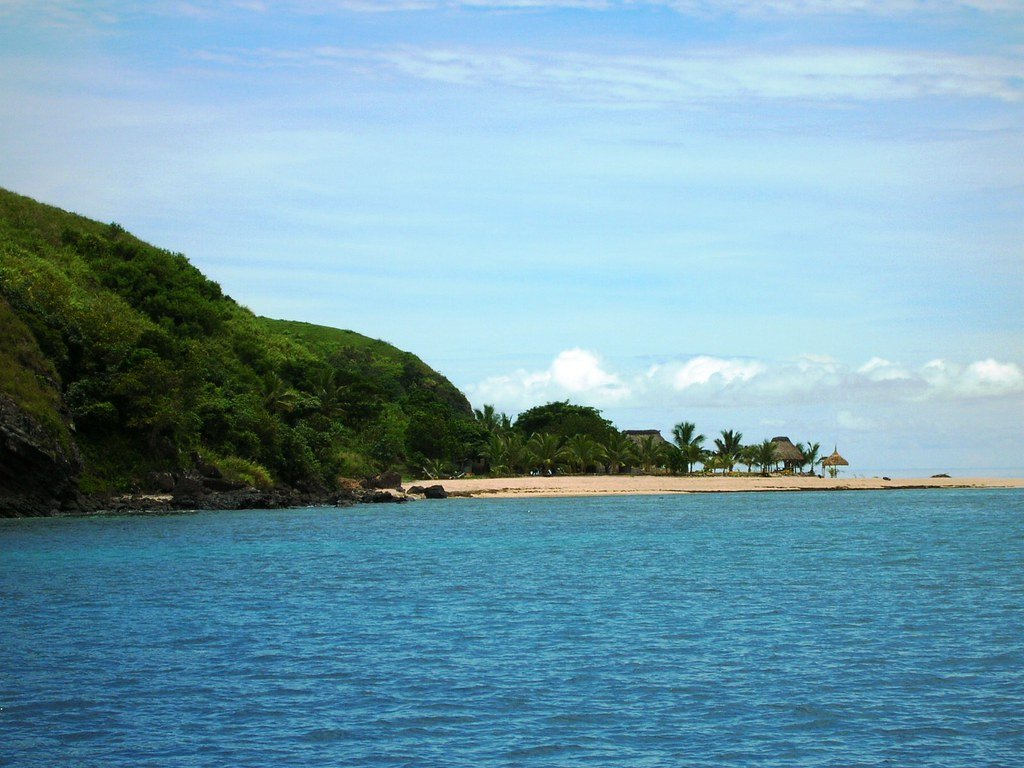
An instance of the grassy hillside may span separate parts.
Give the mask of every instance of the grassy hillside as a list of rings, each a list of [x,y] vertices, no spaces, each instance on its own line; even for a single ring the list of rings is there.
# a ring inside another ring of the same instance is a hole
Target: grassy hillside
[[[339,475],[356,475],[387,468],[415,467],[432,458],[458,462],[470,455],[478,435],[467,400],[447,380],[411,354],[353,332],[258,317],[226,296],[182,255],[147,245],[114,224],[101,224],[0,189],[0,392],[37,416],[55,438],[76,440],[85,462],[84,490],[129,487],[154,470],[188,468],[195,455],[244,477],[329,487]],[[72,434],[61,409],[74,421]]]

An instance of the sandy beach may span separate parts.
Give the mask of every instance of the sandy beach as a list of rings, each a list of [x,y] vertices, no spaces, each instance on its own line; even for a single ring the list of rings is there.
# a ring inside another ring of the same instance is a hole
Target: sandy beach
[[[829,478],[784,476],[760,477],[701,476],[697,477],[628,475],[588,475],[582,476],[480,478],[464,478],[441,481],[448,494],[476,497],[549,497],[603,495],[638,495],[688,493],[903,489],[937,488],[1024,488],[1024,478],[894,478],[890,480],[879,478]]]

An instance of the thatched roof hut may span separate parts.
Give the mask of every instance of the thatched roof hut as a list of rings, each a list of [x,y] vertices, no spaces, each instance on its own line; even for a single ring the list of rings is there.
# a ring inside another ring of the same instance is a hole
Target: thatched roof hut
[[[659,430],[655,429],[647,429],[645,430],[623,430],[623,434],[635,443],[639,445],[644,438],[652,436],[655,438],[655,443],[659,445],[671,445],[661,434]]]
[[[834,449],[833,453],[821,461],[822,468],[828,467],[831,478],[837,476],[839,466],[849,466],[849,462],[838,453],[837,449]]]
[[[849,466],[849,462],[836,451],[835,449],[832,454],[821,461],[822,466]]]
[[[775,457],[777,462],[782,462],[788,470],[793,468],[793,467],[804,463],[804,455],[788,437],[784,436],[778,436],[771,439],[775,449]]]

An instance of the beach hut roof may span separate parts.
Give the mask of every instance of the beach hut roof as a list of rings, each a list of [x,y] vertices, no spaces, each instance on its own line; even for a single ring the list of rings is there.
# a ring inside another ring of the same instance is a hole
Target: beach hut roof
[[[821,461],[822,466],[849,466],[849,462],[838,453],[836,449],[835,451],[829,456]]]
[[[646,429],[644,430],[623,430],[623,434],[629,438],[638,445],[642,439],[653,435],[659,444],[669,444],[657,429]]]
[[[777,436],[772,439],[772,442],[775,446],[775,456],[777,461],[788,462],[798,462],[804,460],[804,456],[800,450],[796,447],[788,437],[784,436]]]

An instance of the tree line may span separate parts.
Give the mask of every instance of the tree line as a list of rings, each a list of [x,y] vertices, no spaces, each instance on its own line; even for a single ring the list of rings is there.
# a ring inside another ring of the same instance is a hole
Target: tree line
[[[520,414],[515,420],[488,404],[473,412],[483,435],[479,448],[477,469],[494,474],[604,473],[613,474],[624,472],[687,474],[696,473],[733,472],[744,466],[748,474],[755,469],[765,476],[784,463],[775,443],[770,439],[744,444],[742,432],[726,428],[710,441],[689,420],[678,423],[672,428],[672,443],[655,434],[630,435],[615,428],[597,409],[561,401],[535,407]],[[796,443],[800,456],[785,463],[787,470],[802,473],[807,466],[812,470],[822,462],[820,442]]]

